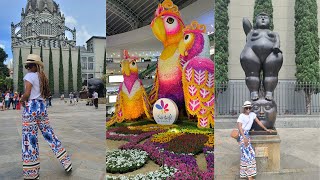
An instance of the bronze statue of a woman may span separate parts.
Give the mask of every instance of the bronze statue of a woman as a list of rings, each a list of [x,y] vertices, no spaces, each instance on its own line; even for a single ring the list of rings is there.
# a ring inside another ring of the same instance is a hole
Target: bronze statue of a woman
[[[246,78],[246,84],[250,92],[251,100],[259,100],[260,78],[260,74],[262,70],[263,73],[263,88],[265,92],[264,95],[266,100],[273,100],[273,92],[278,82],[278,74],[283,62],[283,57],[282,52],[280,49],[280,39],[278,33],[274,32],[269,29],[270,21],[269,17],[266,13],[261,13],[256,16],[256,25],[254,29],[250,22],[247,18],[243,18],[243,28],[246,35],[246,43],[244,48],[240,56],[240,62],[242,67],[245,72]]]

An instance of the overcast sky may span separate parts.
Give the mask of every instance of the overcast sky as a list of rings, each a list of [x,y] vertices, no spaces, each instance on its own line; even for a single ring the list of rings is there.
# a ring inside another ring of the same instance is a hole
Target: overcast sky
[[[106,0],[56,0],[54,1],[60,5],[60,10],[64,13],[66,20],[66,26],[72,29],[75,27],[77,31],[77,45],[85,45],[85,42],[92,36],[105,36],[105,14]],[[7,61],[12,59],[11,42],[11,22],[17,24],[21,19],[21,9],[26,7],[27,0],[0,0],[0,8],[1,6],[0,15],[0,47],[2,47],[8,55]]]

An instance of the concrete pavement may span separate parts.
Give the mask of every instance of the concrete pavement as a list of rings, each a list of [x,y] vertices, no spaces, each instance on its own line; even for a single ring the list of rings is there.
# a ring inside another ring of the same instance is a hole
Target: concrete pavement
[[[281,158],[280,163],[280,173],[263,173],[258,170],[258,175],[256,176],[256,180],[280,180],[320,179],[320,128],[277,128],[281,140],[280,147],[280,154]],[[215,128],[215,180],[232,180],[239,179],[239,173],[240,151],[237,143],[230,135],[232,129],[219,129]]]
[[[40,179],[51,180],[60,179],[58,180],[71,179],[81,180],[92,179],[105,179],[105,152],[106,148],[105,141],[105,109],[104,105],[99,105],[99,109],[96,109],[92,106],[85,106],[86,101],[81,101],[76,105],[72,105],[66,104],[58,99],[53,99],[53,107],[48,108],[50,122],[56,134],[71,156],[73,164],[73,172],[69,175],[66,174],[46,142],[39,131],[40,161]],[[13,110],[0,111],[0,179],[22,179],[21,140],[21,111]]]

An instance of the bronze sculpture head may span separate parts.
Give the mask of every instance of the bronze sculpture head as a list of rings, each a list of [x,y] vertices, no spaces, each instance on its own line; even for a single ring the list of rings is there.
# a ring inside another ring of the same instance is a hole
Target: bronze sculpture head
[[[265,98],[261,97],[257,100],[252,102],[253,103],[253,107],[252,111],[257,114],[257,118],[262,122],[265,127],[269,129],[273,128],[276,120],[277,108],[277,106],[274,100],[266,100]],[[255,122],[252,127],[252,129],[257,130],[262,130],[262,128],[258,125]]]

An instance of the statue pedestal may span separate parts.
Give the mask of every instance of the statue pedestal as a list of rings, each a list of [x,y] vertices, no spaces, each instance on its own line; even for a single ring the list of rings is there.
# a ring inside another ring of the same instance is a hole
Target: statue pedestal
[[[255,151],[256,157],[257,171],[260,172],[273,172],[278,173],[280,169],[280,145],[281,139],[280,141],[280,137],[277,133],[277,135],[251,135],[251,143],[253,146]]]

